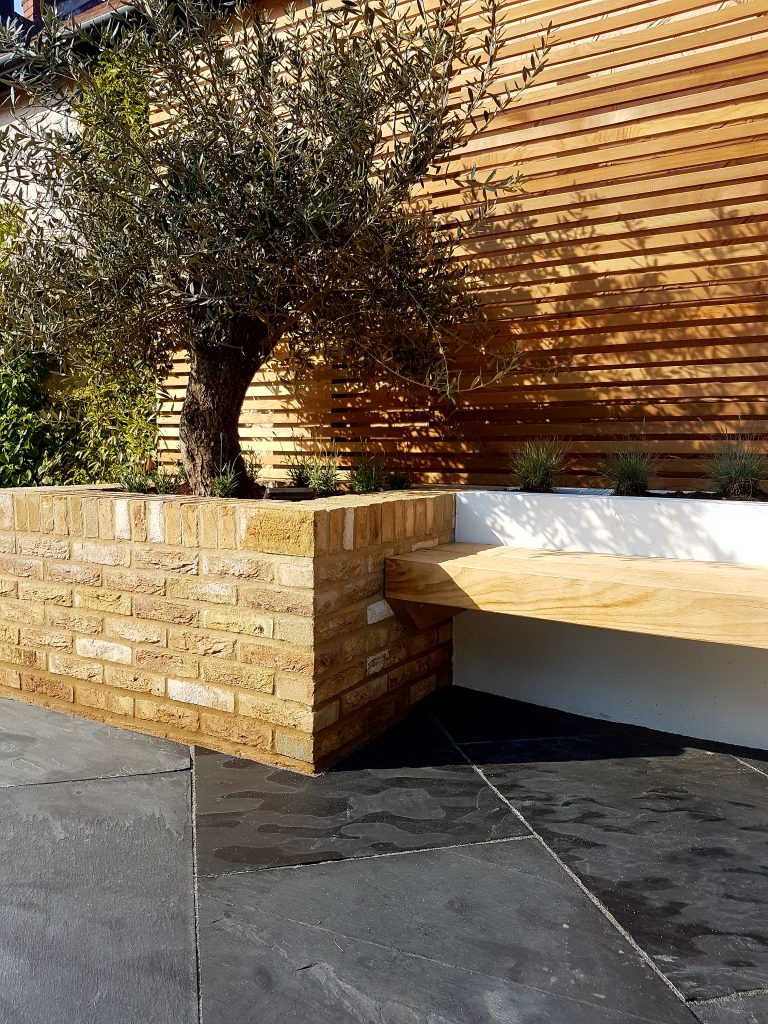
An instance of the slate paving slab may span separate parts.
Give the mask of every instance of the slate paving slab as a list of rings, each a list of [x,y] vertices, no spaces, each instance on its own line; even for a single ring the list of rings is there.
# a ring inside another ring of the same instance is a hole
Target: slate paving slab
[[[768,1024],[768,993],[763,995],[736,997],[721,1002],[711,1003],[693,1007],[696,1017],[704,1024]]]
[[[67,780],[93,779],[185,769],[190,765],[189,748],[163,739],[142,735],[11,700],[0,699],[0,787],[56,782]]]
[[[653,733],[640,736],[566,738],[466,747],[469,756],[483,763],[483,771],[612,913],[688,999],[706,999],[768,987],[768,778],[726,754],[681,746],[679,740]]]
[[[212,874],[341,859],[485,841],[527,834],[527,829],[428,719],[419,716],[392,731],[323,776],[312,778],[201,750],[196,760],[197,838],[200,873]]]
[[[94,782],[78,782],[6,788],[0,792],[0,1018],[3,1024],[192,1024],[197,1022],[190,774],[181,772]]]
[[[204,878],[200,880],[201,976],[204,1019],[211,1024],[418,1024],[656,1024],[693,1024],[695,1018],[534,839],[520,839],[482,845],[287,869]]]
[[[433,699],[430,706],[431,712],[457,744],[506,741],[525,738],[580,735],[613,734],[628,727],[476,691],[464,687],[452,686],[439,692]]]

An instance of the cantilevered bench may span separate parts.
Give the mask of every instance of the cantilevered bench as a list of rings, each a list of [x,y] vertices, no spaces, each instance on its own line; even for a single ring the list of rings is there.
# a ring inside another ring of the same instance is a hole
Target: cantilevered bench
[[[425,624],[431,616],[471,609],[631,632],[698,640],[755,648],[768,648],[768,568],[684,560],[522,549],[457,543],[436,547],[389,559],[386,568],[386,594],[391,603],[401,607],[418,624]]]

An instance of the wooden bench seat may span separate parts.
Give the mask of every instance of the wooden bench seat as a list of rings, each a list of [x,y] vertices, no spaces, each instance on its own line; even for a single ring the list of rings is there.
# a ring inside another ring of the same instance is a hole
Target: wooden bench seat
[[[768,648],[768,568],[684,560],[521,549],[467,544],[448,544],[388,559],[386,569],[386,591],[388,599],[414,611],[413,618],[418,621],[418,609],[478,610],[639,633],[682,638],[756,648]]]

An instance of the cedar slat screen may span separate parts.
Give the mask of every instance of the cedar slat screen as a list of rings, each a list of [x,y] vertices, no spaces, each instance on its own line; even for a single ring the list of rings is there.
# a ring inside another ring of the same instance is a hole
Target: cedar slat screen
[[[639,433],[661,458],[665,482],[675,485],[702,483],[701,454],[711,449],[720,429],[767,433],[768,427],[768,295],[768,97],[766,93],[768,0],[705,5],[695,0],[675,0],[629,5],[623,0],[568,3],[528,0],[514,5],[515,37],[506,50],[511,74],[550,18],[557,33],[550,63],[542,79],[464,161],[503,170],[520,165],[526,176],[526,195],[498,207],[492,232],[474,239],[465,256],[482,278],[484,299],[521,345],[519,371],[505,383],[435,413],[417,409],[388,386],[362,389],[325,369],[308,393],[294,396],[268,373],[260,374],[251,389],[242,420],[243,441],[262,452],[266,476],[282,476],[289,451],[333,437],[353,458],[363,440],[426,483],[507,483],[510,453],[523,438],[550,435],[564,439],[571,451],[570,483],[595,483],[604,454]],[[178,413],[184,382],[184,363],[179,361],[169,385],[172,399],[161,408],[161,439],[171,455],[176,450]],[[462,199],[448,188],[434,188],[434,201],[450,208]]]

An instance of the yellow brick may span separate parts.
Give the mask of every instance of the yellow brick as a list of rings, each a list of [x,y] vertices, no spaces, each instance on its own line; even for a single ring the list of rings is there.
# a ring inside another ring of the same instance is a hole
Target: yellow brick
[[[160,648],[137,648],[135,654],[135,664],[137,668],[154,674],[181,676],[191,678],[197,678],[199,674],[199,662],[197,658],[188,654],[170,652]]]
[[[61,582],[75,584],[83,586],[99,586],[102,581],[102,570],[97,568],[57,562],[45,562],[45,578],[53,582]]]
[[[131,596],[108,590],[85,590],[74,592],[74,604],[76,608],[109,612],[116,614],[131,615],[132,601]]]
[[[54,533],[61,535],[68,535],[70,532],[69,511],[66,495],[58,495],[53,497],[53,507]]]
[[[199,541],[201,546],[205,548],[216,548],[218,541],[218,532],[217,513],[214,505],[210,503],[206,503],[201,506],[200,513],[200,532]]]
[[[271,618],[235,607],[224,606],[213,609],[204,609],[203,614],[203,623],[207,628],[251,636],[271,638],[274,631],[274,623]]]
[[[74,541],[73,546],[73,557],[75,561],[98,564],[108,566],[127,566],[130,560],[129,547],[118,542],[110,543],[103,543],[91,541]]]
[[[236,510],[234,506],[221,504],[218,509],[219,513],[218,526],[218,547],[226,549],[234,549],[236,545]]]
[[[0,574],[21,578],[27,578],[42,579],[44,571],[44,562],[37,559],[24,558],[15,556],[2,556],[0,559]]]
[[[40,666],[44,666],[44,654],[36,649],[29,649],[13,644],[0,644],[0,661],[6,664],[30,667]]]
[[[243,550],[253,550],[276,554],[301,555],[311,556],[314,551],[314,515],[311,510],[292,509],[281,506],[271,507],[271,503],[260,503],[258,508],[240,511],[239,547]]]
[[[71,651],[73,646],[73,638],[70,632],[42,627],[26,627],[21,629],[20,636],[20,643],[24,646],[36,649],[49,648],[66,651]]]
[[[45,621],[49,626],[93,635],[101,633],[103,619],[98,615],[52,606],[47,606],[45,612]]]
[[[21,687],[24,691],[50,697],[71,703],[74,699],[74,690],[72,685],[60,680],[55,680],[41,675],[21,674]]]
[[[18,622],[24,624],[42,624],[45,619],[45,610],[43,606],[19,602],[5,601],[0,602],[0,619],[13,623]]]
[[[121,618],[106,618],[104,624],[104,634],[110,638],[116,638],[137,644],[164,645],[167,641],[167,631],[165,627],[151,622]]]
[[[48,534],[54,532],[53,502],[51,495],[42,494],[39,499],[38,505],[40,518],[40,532]]]
[[[167,725],[176,728],[191,731],[197,731],[199,724],[199,713],[195,710],[183,708],[176,705],[170,705],[144,699],[137,698],[135,704],[135,714],[137,718]]]
[[[196,503],[187,502],[182,505],[182,542],[185,547],[197,547],[199,542],[199,530],[198,509]]]
[[[10,669],[0,668],[0,687],[5,687],[15,689],[21,689],[21,678],[19,672]]]
[[[226,604],[231,605],[237,602],[238,589],[236,585],[227,583],[200,581],[183,577],[179,578],[173,577],[168,580],[168,595],[173,598],[216,604]]]
[[[235,654],[236,641],[197,630],[188,630],[186,631],[170,631],[168,645],[173,650],[185,651],[207,657],[214,657],[233,658]]]
[[[274,747],[276,753],[310,764],[313,762],[314,746],[313,736],[295,732],[287,732],[279,729],[275,732]]]
[[[289,645],[271,644],[259,644],[245,641],[241,641],[240,648],[240,656],[243,663],[247,665],[255,665],[276,670],[282,670],[292,672],[313,672],[315,659],[313,652],[295,648]]]
[[[5,493],[0,495],[0,529],[5,530],[13,530],[14,526],[13,503],[12,495]]]
[[[132,551],[132,566],[141,569],[196,575],[198,571],[198,555],[192,552],[183,550],[166,549],[155,546],[135,546]]]
[[[266,667],[261,667],[215,661],[203,660],[200,667],[202,679],[209,683],[245,688],[261,692],[273,693],[275,673],[273,669]]]
[[[143,595],[137,595],[134,600],[134,611],[137,617],[164,621],[170,623],[185,625],[197,625],[199,620],[199,612],[194,608],[190,606],[157,598],[148,597]]]
[[[129,503],[129,512],[131,523],[131,537],[133,541],[141,543],[146,541],[147,529],[146,504],[144,500],[131,500]]]
[[[302,705],[281,700],[263,695],[248,693],[240,693],[238,697],[238,711],[242,714],[257,718],[266,723],[285,726],[296,729],[300,731],[311,732],[313,725],[313,716],[311,710]]]
[[[159,499],[147,501],[146,507],[147,525],[147,540],[152,543],[159,544],[165,544],[165,519],[163,505],[163,501]]]
[[[201,576],[255,580],[265,582],[272,582],[274,578],[274,565],[270,560],[240,555],[204,555],[201,564]]]
[[[67,676],[88,681],[103,681],[104,667],[99,663],[84,660],[76,656],[60,653],[48,655],[48,669],[52,674]]]
[[[107,588],[117,591],[125,591],[160,596],[166,594],[166,582],[163,576],[149,573],[142,573],[135,569],[130,570],[106,569],[104,575],[104,581]]]
[[[69,546],[68,542],[33,536],[27,537],[18,537],[18,554],[45,559],[57,559],[64,560],[69,558]]]
[[[245,720],[236,716],[226,715],[218,715],[207,712],[202,712],[200,728],[202,733],[237,744],[249,747],[255,752],[267,751],[271,748],[272,733],[270,728],[258,722]]]
[[[280,612],[302,616],[312,616],[314,609],[314,594],[309,590],[300,590],[293,588],[270,585],[259,585],[243,584],[240,588],[239,606],[267,612],[276,613]]]
[[[314,638],[314,625],[313,620],[304,618],[292,618],[277,616],[274,623],[274,637],[280,641],[302,645],[310,645]]]
[[[138,692],[150,693],[156,696],[163,696],[165,692],[165,679],[161,676],[127,666],[108,664],[105,667],[105,682],[109,685]]]
[[[132,648],[126,645],[88,637],[86,638],[76,638],[75,643],[75,652],[80,657],[97,659],[126,665],[132,662]]]
[[[208,707],[221,711],[234,712],[235,702],[234,694],[225,690],[205,684],[186,680],[168,679],[167,684],[167,694],[170,699],[203,707]]]
[[[341,711],[345,716],[351,713],[386,694],[388,689],[386,676],[384,675],[367,681],[343,694],[341,700]]]
[[[182,541],[181,524],[181,512],[179,502],[169,501],[164,504],[165,532],[165,540],[168,545],[180,545]]]
[[[113,499],[108,498],[98,500],[97,509],[98,531],[99,538],[106,540],[113,540],[115,536],[114,521],[114,504]]]
[[[75,702],[82,705],[107,712],[107,713],[131,717],[134,712],[134,698],[128,695],[116,694],[109,691],[78,684],[75,688]]]
[[[311,675],[286,673],[276,673],[275,678],[275,693],[278,698],[308,705],[312,704],[315,690],[314,681]]]
[[[54,604],[67,607],[72,606],[72,591],[68,588],[52,584],[29,580],[22,580],[18,585],[19,598],[26,601]]]

